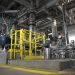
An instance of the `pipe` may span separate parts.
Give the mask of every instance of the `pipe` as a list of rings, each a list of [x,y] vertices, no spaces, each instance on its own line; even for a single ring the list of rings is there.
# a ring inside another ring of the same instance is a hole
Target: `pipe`
[[[37,14],[44,10],[46,8],[52,7],[51,6],[56,4],[58,0],[51,0],[53,1],[50,0],[49,2],[38,10]]]
[[[66,21],[66,17],[65,13],[66,11],[66,7],[65,6],[61,6],[63,7],[63,11],[62,15],[63,13],[63,18],[64,30],[65,35],[66,47],[67,45],[68,43],[69,45],[68,33],[67,25]]]
[[[20,11],[18,10],[8,10],[4,11],[4,13],[16,13]]]
[[[75,0],[70,1],[66,6],[66,9],[69,10],[75,7]]]
[[[52,25],[52,37],[58,37],[57,28],[57,21],[55,19]]]
[[[29,47],[29,56],[33,55],[32,54],[32,33],[35,23],[35,14],[33,13],[35,13],[31,7],[29,17],[29,31],[30,29],[29,38],[29,42],[30,40]]]
[[[20,11],[18,10],[6,10],[2,12],[0,12],[1,14],[4,13],[8,14],[11,13],[18,13]]]

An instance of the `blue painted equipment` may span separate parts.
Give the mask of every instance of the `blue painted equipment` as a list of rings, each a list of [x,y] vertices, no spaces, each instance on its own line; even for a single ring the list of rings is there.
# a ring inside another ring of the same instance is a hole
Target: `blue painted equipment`
[[[48,48],[49,48],[49,40],[46,40],[46,42],[45,47]]]
[[[9,43],[10,45],[11,40],[10,37],[3,34],[0,36],[0,44],[2,47],[2,51],[4,48],[6,44],[6,47]]]
[[[2,34],[0,37],[0,43],[1,45],[5,45],[5,39],[6,39],[5,35]]]

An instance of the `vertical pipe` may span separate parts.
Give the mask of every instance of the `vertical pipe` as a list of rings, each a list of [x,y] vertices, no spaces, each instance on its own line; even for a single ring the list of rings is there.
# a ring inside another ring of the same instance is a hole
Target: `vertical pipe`
[[[30,30],[29,35],[30,33],[29,38],[29,56],[33,55],[32,54],[32,25],[30,25]]]
[[[33,15],[32,11],[33,7],[33,0],[31,0],[31,5],[29,18],[29,26],[30,24],[29,28],[30,32],[29,30],[29,56],[33,55],[32,54],[32,37],[33,25]]]
[[[63,11],[62,15],[63,13],[63,18],[64,30],[65,35],[66,47],[67,45],[68,43],[69,45],[68,35],[68,31],[67,27],[66,18],[65,11],[66,13],[66,8],[63,4]]]
[[[52,37],[58,37],[57,28],[57,21],[55,20],[53,21],[52,30]]]
[[[33,28],[34,30],[35,20],[35,16],[34,12],[33,7],[29,10],[32,10],[30,11],[29,20],[29,26],[30,24],[29,28],[30,32],[29,39],[29,55],[32,55],[32,31],[34,31]]]
[[[29,27],[30,32],[31,31],[33,30],[33,26],[31,24]]]

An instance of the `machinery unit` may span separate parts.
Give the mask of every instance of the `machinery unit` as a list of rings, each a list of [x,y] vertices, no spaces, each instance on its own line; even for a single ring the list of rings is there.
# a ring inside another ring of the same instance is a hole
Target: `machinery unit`
[[[8,51],[10,60],[11,59],[28,59],[26,60],[35,59],[44,59],[44,52],[45,48],[44,50],[45,40],[45,34],[41,33],[33,32],[29,30],[23,29],[19,30],[11,30],[10,36],[11,38],[11,46],[9,50]]]

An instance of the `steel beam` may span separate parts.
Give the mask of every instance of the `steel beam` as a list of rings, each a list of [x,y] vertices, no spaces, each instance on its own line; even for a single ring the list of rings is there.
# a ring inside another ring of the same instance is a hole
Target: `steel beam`
[[[6,9],[10,9],[15,3],[14,1],[10,3]]]
[[[75,6],[75,0],[70,1],[66,6],[67,11],[68,10],[74,8]]]
[[[17,2],[21,4],[22,5],[23,5],[28,8],[31,7],[31,4],[24,0],[14,0]]]
[[[46,8],[48,8],[54,5],[59,1],[57,0],[50,0],[49,2],[38,10],[38,13],[42,11]]]

